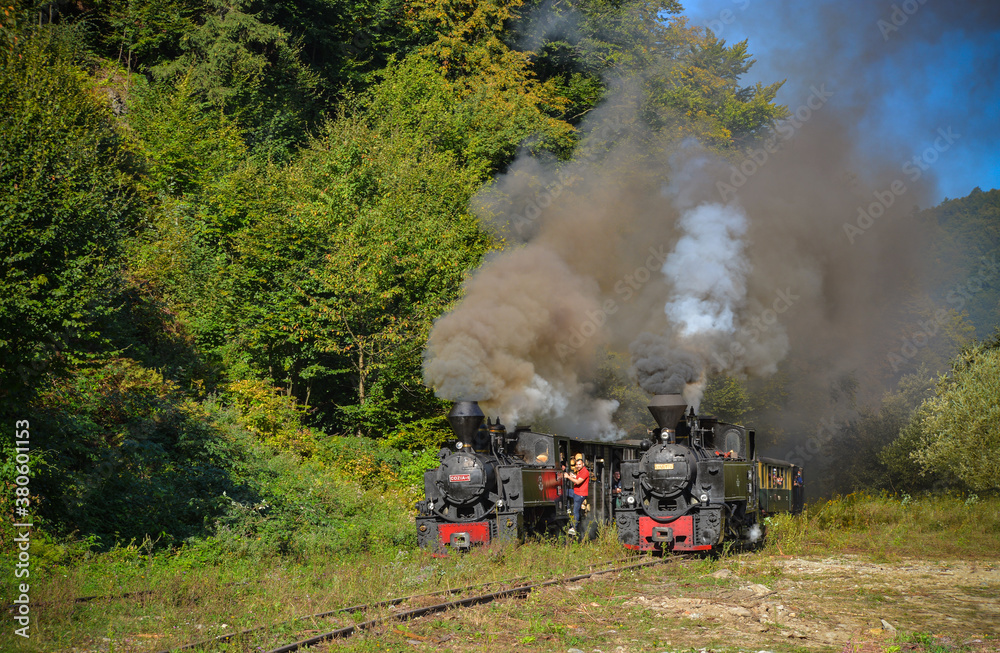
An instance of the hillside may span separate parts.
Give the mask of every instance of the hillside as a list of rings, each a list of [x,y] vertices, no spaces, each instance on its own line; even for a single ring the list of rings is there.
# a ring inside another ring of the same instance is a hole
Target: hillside
[[[547,23],[545,3],[499,0],[472,5],[447,1],[270,3],[175,0],[145,3],[13,4],[3,11],[0,80],[0,150],[7,156],[0,171],[0,415],[6,423],[30,422],[32,513],[54,539],[71,536],[102,549],[146,540],[171,547],[234,530],[262,537],[288,520],[296,525],[277,547],[305,551],[309,528],[349,522],[355,508],[312,497],[313,516],[292,515],[301,480],[312,473],[336,483],[395,493],[402,506],[418,494],[421,474],[446,436],[445,406],[424,379],[425,345],[435,322],[459,303],[475,269],[523,246],[518,234],[498,228],[480,200],[495,190],[514,216],[515,202],[572,187],[578,204],[596,206],[586,175],[621,174],[624,196],[660,198],[683,174],[664,164],[696,138],[698,155],[730,176],[729,164],[746,166],[788,128],[789,109],[773,102],[781,83],[741,85],[753,62],[748,42],[729,44],[686,20],[677,2],[565,2],[556,28]],[[944,370],[971,335],[987,338],[997,317],[997,286],[991,275],[971,291],[982,258],[996,255],[999,191],[977,191],[916,216],[941,232],[933,253],[937,286],[915,291],[910,309],[892,325],[905,339],[936,304],[959,308],[930,345],[885,376],[888,388],[926,361],[926,375]],[[785,409],[799,359],[764,363],[743,360],[712,379],[705,405],[726,418],[769,425],[772,443],[790,431],[766,416]],[[646,418],[625,342],[584,343],[578,370],[564,365],[579,387],[620,403],[615,429],[642,432]],[[650,309],[657,288],[635,279],[662,276],[628,258],[589,282],[628,309],[663,317],[663,305]],[[753,208],[783,171],[801,169],[792,145],[748,183],[741,200]],[[636,224],[622,224],[615,233],[649,259],[647,238]],[[14,433],[3,433],[5,484],[15,471]],[[773,301],[774,284],[763,271],[748,287]],[[824,253],[802,278],[839,272]],[[779,199],[793,218],[816,202]],[[567,259],[595,269],[567,236]],[[755,295],[743,302],[746,318],[764,316]],[[796,259],[761,250],[756,262]],[[878,439],[878,451],[896,437],[899,423]],[[928,395],[926,382],[903,415]],[[798,307],[801,332],[815,331]],[[832,322],[829,337],[852,337]],[[811,374],[825,361],[810,361],[800,367]],[[807,407],[812,427],[822,411]],[[779,351],[781,337],[762,343]]]
[[[217,530],[231,500],[256,506],[274,491],[247,472],[276,454],[320,462],[341,435],[369,437],[373,460],[395,445],[392,469],[433,449],[447,433],[443,405],[422,382],[422,349],[432,322],[454,303],[469,272],[503,244],[470,213],[469,199],[524,148],[560,160],[572,159],[581,137],[574,127],[606,94],[609,75],[645,74],[676,87],[674,94],[648,93],[648,127],[700,133],[720,153],[731,149],[784,111],[770,102],[778,86],[741,89],[736,80],[751,64],[745,44],[730,46],[680,22],[659,22],[657,12],[678,12],[674,3],[584,3],[570,8],[578,24],[572,38],[546,37],[529,53],[517,48],[537,19],[535,8],[518,0],[483,3],[223,3],[184,1],[36,7],[21,1],[4,12],[0,111],[8,118],[0,135],[0,150],[11,155],[0,170],[0,254],[0,414],[6,422],[31,418],[33,510],[54,534],[77,533],[107,547],[159,534],[161,546]],[[665,118],[695,99],[699,122]],[[658,55],[644,48],[651,39],[675,44]],[[10,432],[4,434],[5,469],[12,464]]]
[[[759,451],[805,468],[808,508],[801,517],[770,517],[768,541],[758,557],[724,548],[720,558],[688,560],[659,577],[636,572],[513,603],[374,634],[344,648],[408,650],[423,645],[627,649],[646,637],[665,648],[708,646],[703,631],[718,627],[747,647],[830,650],[862,641],[867,650],[945,650],[921,619],[956,641],[964,629],[907,596],[933,588],[949,611],[996,594],[1000,431],[1000,190],[980,191],[921,210],[910,208],[935,192],[928,175],[876,221],[863,210],[898,177],[898,143],[857,143],[858,89],[833,93],[820,81],[788,107],[776,101],[782,79],[749,84],[754,44],[730,41],[689,19],[677,0],[259,0],[11,1],[0,15],[0,418],[0,568],[0,603],[29,612],[38,650],[143,651],[186,644],[240,627],[269,626],[226,650],[255,651],[301,631],[286,621],[327,609],[522,577],[539,581],[626,559],[613,528],[591,543],[555,538],[437,558],[417,547],[413,509],[451,431],[445,418],[452,400],[476,399],[492,418],[586,439],[648,436],[650,394],[680,393],[703,414],[756,428]],[[882,607],[908,631],[892,635],[858,613]],[[996,620],[971,611],[963,616],[979,636]],[[339,627],[386,611],[379,608],[333,618]],[[943,566],[958,568],[959,578],[923,580]],[[8,627],[0,642],[24,644]],[[829,582],[840,573],[856,587]]]

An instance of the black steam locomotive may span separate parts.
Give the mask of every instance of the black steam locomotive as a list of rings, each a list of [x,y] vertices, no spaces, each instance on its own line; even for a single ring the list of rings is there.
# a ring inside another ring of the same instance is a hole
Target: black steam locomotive
[[[649,439],[606,442],[537,433],[526,427],[509,432],[501,423],[487,420],[476,402],[457,402],[448,417],[456,437],[453,448],[441,449],[439,467],[424,474],[426,499],[418,503],[417,532],[420,546],[440,550],[448,547],[461,549],[495,540],[519,540],[529,534],[566,533],[570,524],[570,488],[564,473],[568,462],[582,455],[591,475],[580,536],[595,536],[600,523],[615,523],[624,547],[642,551],[711,551],[726,541],[759,542],[763,517],[774,512],[799,512],[802,507],[801,470],[787,462],[756,457],[754,431],[689,412],[680,395],[657,395],[648,407],[657,423]]]
[[[477,402],[458,402],[447,417],[457,438],[453,446],[439,451],[440,466],[424,474],[425,500],[418,502],[417,533],[420,546],[441,550],[446,546],[461,549],[495,540],[520,540],[529,534],[554,534],[566,531],[570,523],[571,500],[564,473],[568,461],[579,455],[586,461],[591,475],[586,514],[582,524],[585,534],[596,535],[598,524],[613,522],[615,512],[611,470],[623,460],[633,460],[639,457],[639,443],[591,441],[535,432],[528,427],[519,427],[510,433],[500,422],[486,419]]]

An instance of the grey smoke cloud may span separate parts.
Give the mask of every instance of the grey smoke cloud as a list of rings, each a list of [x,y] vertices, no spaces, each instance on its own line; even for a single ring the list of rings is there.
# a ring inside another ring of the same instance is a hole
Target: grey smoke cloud
[[[768,145],[766,160],[721,202],[718,182],[729,183],[742,155],[728,160],[693,143],[641,128],[636,101],[627,84],[581,127],[585,137],[580,158],[568,164],[522,156],[473,203],[482,220],[513,243],[472,277],[458,307],[435,324],[425,355],[425,380],[443,398],[482,400],[486,411],[526,421],[540,419],[613,435],[613,404],[594,396],[589,383],[603,347],[631,352],[634,378],[648,393],[683,392],[696,405],[708,376],[719,372],[763,378],[790,359],[793,385],[815,389],[848,371],[875,380],[881,372],[877,366],[908,293],[923,283],[921,244],[927,230],[911,218],[914,207],[928,205],[935,176],[932,168],[918,180],[905,179],[902,167],[911,151],[891,137],[881,151],[857,140],[858,107],[850,99],[892,91],[884,87],[861,88],[869,77],[860,73],[854,89],[835,86],[843,78],[816,67],[802,88],[821,87],[846,99],[821,105],[787,137]],[[854,243],[844,236],[844,225],[901,177],[907,188]],[[641,284],[621,283],[648,259],[651,245],[668,252],[664,265]],[[560,344],[586,324],[597,325],[581,343],[574,343],[571,356],[559,356]],[[838,42],[840,35],[817,39],[819,49]],[[806,103],[811,90],[792,105]]]

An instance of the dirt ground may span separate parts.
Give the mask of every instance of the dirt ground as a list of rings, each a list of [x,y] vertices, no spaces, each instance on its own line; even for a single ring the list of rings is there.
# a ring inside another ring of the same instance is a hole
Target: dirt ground
[[[662,637],[677,648],[711,648],[720,642],[750,650],[765,649],[835,651],[880,651],[932,650],[1000,651],[1000,563],[953,561],[925,562],[903,560],[881,564],[848,556],[832,558],[773,558],[770,563],[781,570],[768,585],[739,582],[740,566],[714,572],[714,578],[735,580],[724,588],[695,587],[679,596],[676,583],[648,584],[642,594],[624,604],[629,607],[650,610],[659,615],[682,619],[684,626],[670,625]],[[923,643],[900,643],[902,633],[922,635]]]
[[[525,599],[511,599],[424,618],[324,645],[320,651],[539,651],[566,653],[676,653],[692,651],[706,653],[901,653],[912,651],[927,653],[1000,653],[1000,562],[895,560],[881,563],[848,554],[830,558],[748,555],[706,568],[693,560],[540,589]]]

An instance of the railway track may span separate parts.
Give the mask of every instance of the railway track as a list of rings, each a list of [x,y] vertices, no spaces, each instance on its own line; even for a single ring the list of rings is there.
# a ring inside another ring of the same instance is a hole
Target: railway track
[[[169,649],[156,653],[170,653],[198,648],[206,648],[231,641],[272,628],[301,621],[324,618],[340,614],[362,612],[388,607],[394,607],[412,600],[444,594],[452,595],[497,585],[512,585],[502,589],[422,607],[399,611],[296,641],[270,650],[265,653],[288,653],[310,647],[332,639],[344,638],[385,625],[413,620],[428,615],[465,607],[469,607],[507,598],[524,597],[535,590],[550,586],[575,582],[598,576],[676,562],[675,557],[654,560],[612,567],[566,577],[531,583],[522,583],[524,577],[473,586],[386,600],[371,604],[352,606],[301,617],[269,626],[261,626],[223,635],[212,639]]]
[[[269,629],[302,621],[326,618],[340,614],[370,611],[377,608],[391,607],[416,599],[445,594],[456,594],[486,587],[518,582],[526,577],[519,577],[511,579],[503,580],[482,584],[442,590],[428,593],[390,599],[370,604],[360,604],[323,612],[307,615],[265,626],[254,627],[177,647],[163,650],[156,653],[170,653],[198,648],[209,648],[216,645],[229,642],[235,639]]]

